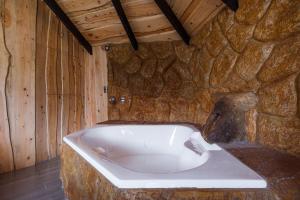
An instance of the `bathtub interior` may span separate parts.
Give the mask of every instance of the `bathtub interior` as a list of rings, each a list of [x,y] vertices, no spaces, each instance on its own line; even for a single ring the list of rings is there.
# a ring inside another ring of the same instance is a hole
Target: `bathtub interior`
[[[205,163],[209,157],[209,151],[205,150],[205,147],[201,148],[202,151],[197,153],[186,147],[184,144],[194,133],[194,129],[186,126],[172,125],[119,125],[117,126],[107,126],[91,129],[81,135],[79,140],[83,145],[87,145],[100,156],[110,161],[123,167],[136,172],[149,173],[171,173],[180,172],[193,169]]]

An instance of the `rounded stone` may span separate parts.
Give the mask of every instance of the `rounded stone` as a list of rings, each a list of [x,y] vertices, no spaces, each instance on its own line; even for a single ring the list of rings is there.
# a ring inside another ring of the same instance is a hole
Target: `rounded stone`
[[[285,79],[270,85],[268,85],[259,90],[258,94],[259,98],[259,105],[258,103],[259,111],[261,112],[282,116],[295,116],[297,113],[297,103],[298,105],[297,98],[296,85],[295,85],[297,74],[294,74]]]
[[[138,72],[141,67],[141,62],[140,58],[136,56],[132,56],[128,62],[126,63],[125,67],[125,71],[130,74]]]
[[[150,58],[148,59],[147,59],[143,61],[141,71],[140,70],[141,75],[145,77],[146,78],[151,78],[155,72],[157,66],[157,62],[156,58]]]
[[[219,26],[217,21],[215,20],[214,19],[212,26],[212,30],[208,37],[207,38],[206,42],[206,46],[210,54],[214,57],[216,57],[226,45],[227,44],[227,40],[223,34]]]
[[[253,25],[257,23],[262,17],[266,11],[269,6],[271,2],[271,0],[241,0],[243,1],[239,1],[239,8],[236,13],[235,17],[238,22],[246,24]]]
[[[263,65],[257,76],[259,81],[266,82],[271,82],[277,80],[278,80],[294,73],[300,70],[300,33],[298,36],[292,37],[285,40],[275,46],[271,54],[267,60]]]
[[[193,54],[193,52],[195,48],[193,46],[189,46],[185,44],[182,42],[175,42],[174,46],[175,52],[177,56],[177,58],[181,61],[185,63],[189,63],[190,60]]]
[[[217,15],[217,19],[220,27],[223,33],[225,34],[233,24],[234,22],[234,12],[227,7],[226,7]]]
[[[283,39],[291,35],[300,31],[300,25],[299,27],[300,19],[300,0],[273,0],[268,10],[264,16],[261,20],[257,25],[254,34],[255,38],[261,41],[267,41]]]
[[[151,48],[157,57],[157,58],[161,58],[161,59],[169,57],[170,55],[174,54],[174,51],[173,46],[171,42],[155,42],[150,44]]]
[[[252,36],[255,26],[249,25],[240,24],[236,22],[235,22],[227,32],[226,35],[229,42],[234,50],[238,52],[242,52],[245,47],[249,41]]]
[[[236,70],[237,72],[244,80],[249,81],[255,78],[256,75],[260,69],[263,64],[270,54],[273,48],[273,43],[265,43],[259,42],[252,40],[254,41],[249,42],[247,46],[240,56],[239,57],[236,64]]]
[[[182,81],[180,76],[177,71],[173,68],[169,68],[163,76],[165,83],[167,88],[170,89],[174,90],[175,89],[179,89],[181,85]]]
[[[107,55],[109,59],[114,61],[115,62],[119,64],[124,64],[131,58],[133,53],[133,49],[131,48],[129,44],[120,44],[118,45],[112,45],[110,50],[108,51]]]
[[[232,70],[238,55],[237,54],[237,53],[232,50],[228,45],[223,52],[217,57],[213,65],[212,70],[210,77],[210,84],[213,86],[221,86],[228,78]]]

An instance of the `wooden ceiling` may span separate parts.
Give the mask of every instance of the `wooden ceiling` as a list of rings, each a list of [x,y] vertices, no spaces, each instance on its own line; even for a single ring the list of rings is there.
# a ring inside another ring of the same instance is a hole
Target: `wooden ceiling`
[[[119,43],[128,42],[128,38],[117,14],[110,0],[56,0],[60,6],[89,42],[94,46],[106,43]],[[158,7],[154,0],[120,0],[129,22],[138,41],[138,42],[142,42],[174,40],[180,40],[180,38],[168,20]],[[185,28],[190,35],[194,35],[204,24],[219,12],[224,5],[221,0],[167,0],[170,6]]]

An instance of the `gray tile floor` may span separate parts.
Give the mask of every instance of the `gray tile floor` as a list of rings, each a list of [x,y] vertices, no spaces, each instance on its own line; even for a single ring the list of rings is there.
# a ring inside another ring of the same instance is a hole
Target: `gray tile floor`
[[[60,159],[53,159],[52,160],[41,163],[36,166],[23,169],[16,171],[12,173],[0,174],[0,200],[61,200],[65,199],[63,191],[61,182],[59,178]]]

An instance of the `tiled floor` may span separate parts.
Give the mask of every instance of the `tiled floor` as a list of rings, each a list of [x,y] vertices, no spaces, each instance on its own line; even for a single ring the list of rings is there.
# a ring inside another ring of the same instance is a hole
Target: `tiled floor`
[[[31,167],[17,171],[12,173],[8,173],[0,175],[0,199],[3,200],[61,200],[65,199],[63,191],[61,182],[59,178],[59,169],[60,163],[59,159],[54,159],[41,163],[34,167]]]

